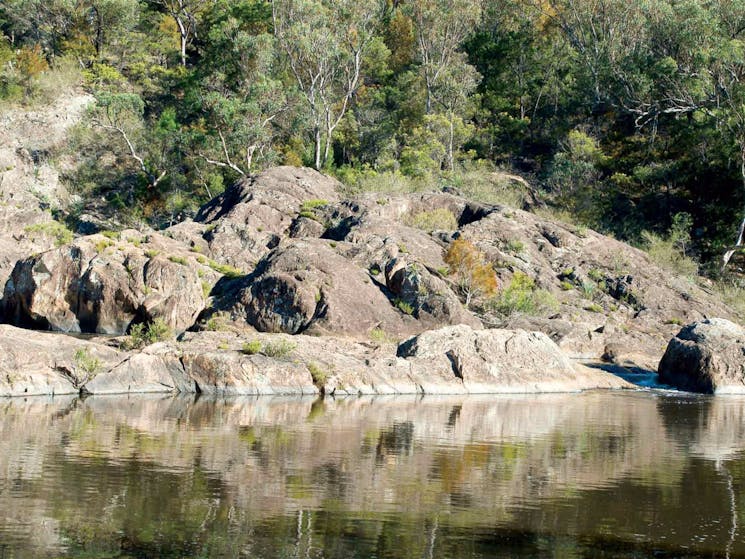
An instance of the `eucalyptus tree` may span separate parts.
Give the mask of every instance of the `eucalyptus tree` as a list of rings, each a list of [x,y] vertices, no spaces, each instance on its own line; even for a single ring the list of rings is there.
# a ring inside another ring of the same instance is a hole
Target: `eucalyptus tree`
[[[130,159],[137,164],[139,170],[146,179],[148,189],[155,189],[166,176],[168,171],[167,167],[155,165],[152,158],[148,156],[148,143],[143,136],[144,128],[143,118],[145,106],[144,102],[140,96],[132,93],[101,93],[97,96],[95,105],[90,110],[91,121],[94,126],[109,132],[123,142]]]
[[[328,163],[334,132],[341,122],[363,80],[362,72],[364,56],[372,42],[385,4],[382,0],[371,0],[364,2],[353,0],[273,0],[272,5],[275,36],[285,56],[289,69],[305,101],[308,113],[314,145],[314,167],[319,170]]]
[[[185,67],[187,63],[187,49],[192,43],[197,36],[198,18],[201,12],[207,9],[216,0],[152,0],[158,5],[164,9],[173,20],[178,28],[180,43],[180,55],[181,65]]]
[[[416,0],[405,6],[414,23],[420,67],[426,90],[426,100],[425,113],[430,115],[436,88],[442,87],[442,82],[455,72],[454,67],[464,63],[464,58],[458,54],[466,38],[473,32],[480,20],[482,3],[480,0]]]
[[[250,173],[257,160],[263,163],[272,163],[275,155],[273,147],[276,120],[291,108],[292,96],[282,82],[273,76],[271,70],[275,57],[273,36],[267,33],[255,35],[234,29],[235,22],[229,20],[211,32],[211,38],[217,42],[216,35],[221,33],[226,40],[229,36],[223,56],[232,58],[233,69],[226,60],[206,81],[200,103],[203,108],[204,132],[198,134],[199,151],[198,156],[211,165],[229,169],[242,176]]]

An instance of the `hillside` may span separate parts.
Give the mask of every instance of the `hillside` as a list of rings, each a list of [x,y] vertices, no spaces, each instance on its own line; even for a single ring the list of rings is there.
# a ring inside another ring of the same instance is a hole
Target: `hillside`
[[[572,390],[592,386],[623,386],[623,381],[566,361],[566,357],[654,370],[668,341],[682,324],[708,316],[734,317],[704,281],[679,278],[653,264],[644,252],[588,229],[575,227],[511,207],[474,203],[451,193],[343,196],[342,184],[309,168],[277,167],[239,181],[200,209],[196,217],[160,231],[127,229],[77,237],[69,243],[17,260],[2,298],[3,321],[26,328],[114,336],[85,342],[57,335],[55,357],[20,358],[18,352],[36,354],[17,340],[41,347],[50,343],[6,329],[6,367],[9,371],[3,391],[85,389],[91,391],[211,390],[242,393],[256,391],[448,392]],[[444,260],[456,239],[468,241],[497,277],[496,295],[478,297],[466,308],[461,282]],[[35,368],[46,370],[43,383],[17,375]],[[183,341],[149,344],[167,338],[169,331]],[[525,338],[525,331],[544,332],[544,338]]]

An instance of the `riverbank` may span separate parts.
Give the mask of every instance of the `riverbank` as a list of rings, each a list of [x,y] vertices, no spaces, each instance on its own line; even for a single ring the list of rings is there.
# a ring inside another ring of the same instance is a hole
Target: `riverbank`
[[[59,333],[29,331],[2,324],[0,332],[0,396],[17,396],[66,394],[201,393],[220,395],[302,394],[451,394],[573,392],[591,389],[619,389],[633,387],[620,377],[573,362],[544,334],[519,330],[474,330],[466,326],[454,326],[426,332],[398,344],[389,342],[359,342],[342,338],[257,333],[249,338],[230,332],[188,332],[177,341],[152,344],[140,350],[126,351],[115,348],[116,338],[84,339]]]

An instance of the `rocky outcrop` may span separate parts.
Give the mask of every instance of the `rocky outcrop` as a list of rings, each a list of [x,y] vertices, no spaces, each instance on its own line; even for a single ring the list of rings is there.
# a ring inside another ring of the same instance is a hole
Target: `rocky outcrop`
[[[135,323],[162,319],[177,333],[190,329],[213,330],[224,327],[246,336],[259,332],[332,336],[332,347],[343,335],[362,345],[374,339],[398,339],[446,326],[465,325],[475,331],[484,327],[543,332],[571,358],[608,361],[620,367],[654,370],[666,344],[681,323],[702,319],[711,314],[732,318],[729,310],[711,291],[659,269],[641,251],[587,229],[570,226],[545,217],[505,207],[472,203],[448,192],[394,195],[368,194],[345,198],[340,183],[313,170],[279,166],[241,180],[202,208],[196,217],[162,231],[135,231],[90,235],[19,261],[5,287],[2,308],[7,322],[26,327],[88,333],[123,334]],[[458,237],[474,242],[497,273],[501,294],[509,293],[515,280],[523,277],[523,292],[467,309],[444,260],[448,247]],[[384,383],[392,391],[409,390],[409,376],[387,378],[384,373],[402,365],[398,361],[365,371],[371,382],[341,381],[331,389],[352,385],[374,392]],[[165,372],[157,374],[151,385],[181,386]],[[486,367],[466,382],[489,382]],[[129,381],[124,365],[119,389]],[[156,364],[154,369],[167,371],[171,365]]]
[[[99,373],[115,368],[127,355],[101,344],[68,336],[51,333],[32,332],[7,325],[0,325],[0,396],[19,396],[73,394],[78,393],[85,384]]]
[[[465,390],[470,393],[489,392],[551,392],[572,391],[593,388],[617,388],[625,386],[624,382],[611,375],[590,370],[571,362],[548,336],[542,333],[519,330],[485,330],[475,331],[465,326],[455,326],[426,332],[401,344],[398,350],[398,355],[410,361],[414,370],[428,371],[435,370],[450,370],[462,383]]]
[[[205,305],[204,287],[197,271],[199,267],[193,256],[183,249],[165,254],[150,247],[159,244],[155,238],[144,239],[136,231],[125,231],[115,237],[95,235],[78,239],[73,243],[18,262],[5,286],[3,304],[6,320],[21,326],[77,333],[82,332],[110,334],[124,334],[134,321],[147,322],[160,318],[177,333],[191,326]],[[160,238],[161,246],[166,239]]]
[[[357,248],[349,243],[306,238],[286,240],[260,262],[254,274],[245,278],[237,293],[228,292],[221,302],[216,303],[215,309],[229,312],[232,317],[240,319],[262,332],[332,334],[367,338],[372,330],[381,330],[391,336],[411,335],[429,328],[462,323],[481,328],[480,321],[465,309],[446,283],[417,264],[408,264],[404,258],[391,258],[386,269],[360,267],[351,255]]]
[[[285,237],[290,236],[292,229],[296,234],[304,228],[296,221],[301,213],[311,215],[315,209],[323,205],[337,202],[340,183],[311,169],[290,167],[276,167],[254,176],[248,177],[227,188],[225,192],[201,208],[194,221],[205,225],[203,236],[209,257],[239,268],[249,270]],[[315,225],[314,230],[321,229]]]
[[[260,265],[257,277],[240,293],[238,306],[233,311],[245,316],[246,321],[259,330],[266,332],[281,332],[294,334],[311,330],[320,333],[368,334],[375,327],[397,334],[411,327],[412,319],[396,309],[383,291],[372,280],[367,270],[361,269],[337,252],[335,242],[306,239],[289,242],[277,248]]]
[[[64,209],[72,199],[60,179],[61,172],[74,167],[74,160],[58,156],[60,146],[64,145],[68,130],[81,120],[87,106],[93,99],[90,95],[74,94],[63,96],[50,105],[33,109],[4,109],[0,114],[0,285],[4,285],[17,260],[32,254],[51,249],[69,234],[62,225],[53,220],[51,210]]]
[[[550,335],[567,354],[575,358],[598,359],[610,343],[624,349],[615,356],[620,363],[637,365],[654,371],[669,340],[679,328],[678,324],[701,320],[712,315],[733,318],[732,312],[711,290],[656,266],[645,252],[591,230],[565,224],[527,212],[498,206],[484,218],[461,227],[459,234],[475,243],[495,265],[502,289],[507,288],[518,271],[534,280],[536,287],[550,292],[559,305],[540,316],[528,316],[518,311],[507,317],[486,317],[489,324],[501,327],[538,329]]]
[[[685,327],[670,341],[659,365],[659,381],[687,391],[706,393],[745,393],[745,329],[727,320],[717,318],[713,318],[691,324]]]
[[[346,338],[258,333],[250,337],[224,332],[189,332],[178,342],[157,343],[138,351],[127,352],[115,349],[95,339],[85,340],[62,334],[31,332],[5,325],[0,327],[0,396],[83,393],[96,394],[141,393],[203,393],[217,395],[304,394],[436,394],[569,392],[594,388],[630,388],[622,379],[571,363],[545,335],[520,331],[474,330],[466,326],[449,327],[428,332],[398,345],[391,343],[359,343]]]

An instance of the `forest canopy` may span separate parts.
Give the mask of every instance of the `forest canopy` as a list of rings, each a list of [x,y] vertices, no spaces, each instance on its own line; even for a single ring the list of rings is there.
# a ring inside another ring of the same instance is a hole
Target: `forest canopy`
[[[81,163],[70,180],[84,201],[104,199],[109,210],[157,225],[179,220],[239,177],[275,164],[308,165],[336,175],[352,190],[442,188],[448,186],[482,193],[496,169],[526,177],[550,204],[567,211],[570,219],[630,241],[641,241],[645,231],[677,231],[688,240],[684,249],[718,270],[727,251],[742,242],[742,221],[745,204],[745,0],[370,0],[5,0],[0,6],[0,99],[4,104],[44,102],[61,84],[72,89],[82,86],[98,100],[70,146]]]

